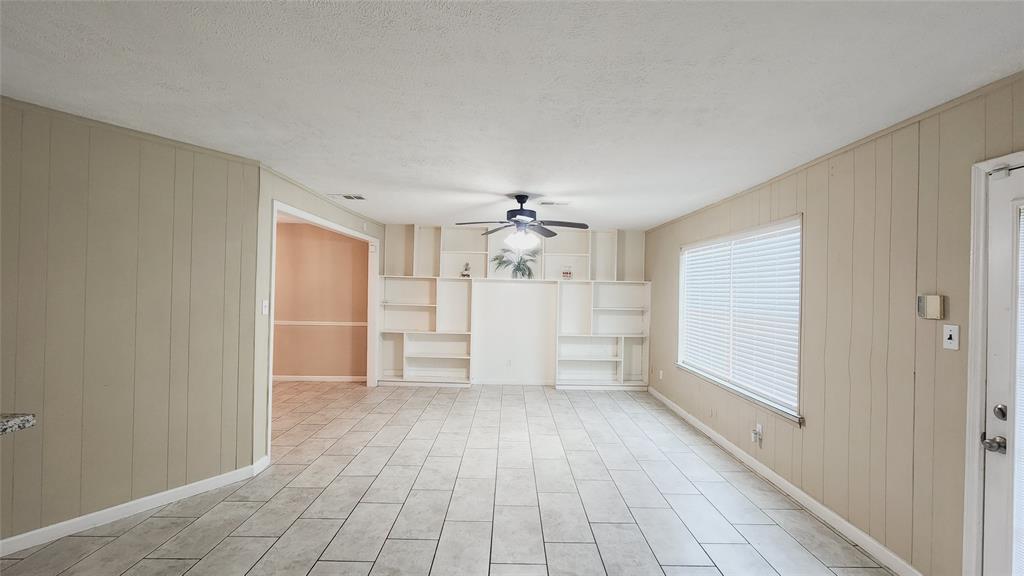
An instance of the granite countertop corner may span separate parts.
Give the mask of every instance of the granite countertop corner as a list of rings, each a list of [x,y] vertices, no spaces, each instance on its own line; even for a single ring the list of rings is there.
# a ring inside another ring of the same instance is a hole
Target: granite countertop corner
[[[10,414],[0,414],[0,435],[22,430],[36,425],[36,418],[35,414],[18,414],[14,413]]]

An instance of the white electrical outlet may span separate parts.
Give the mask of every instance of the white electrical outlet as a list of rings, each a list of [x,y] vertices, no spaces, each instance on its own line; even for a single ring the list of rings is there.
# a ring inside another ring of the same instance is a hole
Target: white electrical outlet
[[[763,424],[757,423],[751,431],[751,442],[758,444],[758,447],[762,445],[764,429],[763,431]]]
[[[661,369],[659,369],[658,374],[658,380],[661,381],[663,380],[664,371]]]

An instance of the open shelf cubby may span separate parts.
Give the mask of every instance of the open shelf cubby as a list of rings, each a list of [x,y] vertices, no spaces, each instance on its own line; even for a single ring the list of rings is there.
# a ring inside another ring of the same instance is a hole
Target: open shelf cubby
[[[591,307],[592,287],[590,283],[584,282],[564,282],[560,284],[559,305],[559,334],[588,335],[591,330]]]

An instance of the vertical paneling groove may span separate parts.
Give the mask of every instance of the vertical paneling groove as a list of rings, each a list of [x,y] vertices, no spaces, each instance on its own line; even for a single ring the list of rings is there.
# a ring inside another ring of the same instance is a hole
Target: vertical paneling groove
[[[132,417],[134,379],[136,295],[137,286],[140,141],[119,132],[98,128],[91,128],[91,144],[86,288],[82,492],[82,513],[88,513],[129,500],[131,496]]]
[[[81,437],[82,423],[84,337],[86,228],[89,172],[89,129],[87,125],[64,119],[54,119],[51,131],[51,177],[47,259],[46,316],[46,374],[44,386],[45,421],[42,425],[45,432],[42,449],[41,524],[46,525],[80,514],[81,444],[71,440]]]
[[[1008,154],[1013,150],[1013,86],[1007,86],[982,98],[985,104],[984,117],[985,147],[984,154],[985,158],[994,158]]]
[[[885,470],[885,544],[903,558],[910,559],[912,552],[913,513],[914,411],[914,369],[916,333],[916,272],[917,250],[919,126],[914,124],[893,133],[892,145],[892,221],[890,243],[889,331],[886,434],[887,444]]]
[[[221,438],[223,358],[224,302],[227,182],[227,160],[200,154],[195,156],[192,241],[194,246],[204,248],[192,250],[191,273],[189,344],[189,371],[187,409],[187,481],[191,482],[217,474],[221,468],[221,442],[212,440]]]
[[[240,284],[241,291],[239,301],[240,317],[238,367],[238,405],[237,440],[235,464],[238,468],[253,463],[252,437],[253,433],[254,355],[255,339],[256,297],[257,217],[258,208],[259,172],[258,167],[247,165],[243,167],[243,197],[242,210]]]
[[[186,484],[186,464],[189,363],[189,341],[193,198],[194,155],[191,151],[175,150],[175,162],[173,210],[170,339],[170,356],[168,402],[168,438],[167,483],[168,489]]]
[[[803,486],[804,447],[805,427],[796,427],[793,434],[793,476],[792,480],[796,486]],[[805,238],[808,227],[807,206],[807,186],[808,170],[802,170],[795,175],[796,211],[802,215]],[[806,365],[803,359],[804,353],[802,344],[801,357],[801,388],[805,387],[802,383],[806,381],[803,370]],[[802,284],[801,302],[804,307],[807,294],[807,282],[803,279]],[[804,259],[802,265],[804,278],[806,278],[806,248],[804,248]],[[801,413],[805,410],[803,393],[801,391]],[[802,319],[802,327],[807,326],[806,321]],[[802,318],[806,317],[802,311]]]
[[[852,310],[849,365],[850,385],[849,446],[849,520],[860,529],[868,532],[870,517],[870,434],[872,377],[871,368],[874,310],[874,266],[876,158],[875,145],[873,141],[854,149],[854,176],[853,251],[851,305]]]
[[[887,442],[888,362],[890,303],[891,208],[892,204],[892,135],[885,135],[875,142],[875,217],[874,236],[871,241],[874,252],[873,313],[870,359],[871,387],[870,395],[869,517],[869,533],[880,542],[885,542],[885,491]]]
[[[828,298],[825,342],[825,404],[824,503],[844,517],[849,515],[850,351],[852,296],[853,221],[850,217],[854,210],[854,161],[852,151],[832,158],[829,162],[828,196],[829,200],[828,223],[828,264],[827,287]]]
[[[133,466],[132,497],[137,498],[167,489],[169,407],[167,400],[169,393],[172,257],[174,201],[175,151],[171,147],[144,141],[141,148],[139,247],[136,325]]]
[[[15,367],[15,411],[34,413],[41,419],[46,418],[42,383],[45,379],[46,279],[47,269],[47,245],[49,210],[50,160],[50,118],[40,113],[25,113],[22,127],[22,150],[19,251],[16,360]],[[14,436],[13,531],[23,531],[40,527],[43,429],[37,426]]]
[[[17,319],[20,215],[22,111],[5,106],[1,109],[0,130],[0,153],[2,160],[2,169],[0,173],[0,195],[2,223],[0,230],[0,246],[2,250],[2,267],[0,271],[0,310],[2,314],[0,318],[0,371],[0,412],[13,412],[15,405],[15,382],[17,347]],[[10,435],[0,436],[0,534],[5,536],[12,533],[14,437]]]
[[[1024,150],[1024,78],[1013,83],[1012,94],[1012,98],[1013,116],[1012,120],[1013,132],[1013,150]]]
[[[243,186],[242,165],[230,161],[227,166],[224,261],[225,265],[224,277],[223,332],[222,399],[220,465],[222,473],[235,469],[236,451],[238,392],[239,305],[240,289],[241,223],[242,214]]]
[[[985,158],[986,109],[984,97],[979,97],[942,113],[939,117],[940,148],[937,199],[937,239],[936,288],[950,302],[944,322],[966,327],[968,320],[970,249],[970,219],[965,216],[971,213],[971,166]],[[966,376],[967,370],[966,353],[969,343],[963,334],[958,352],[940,349],[935,359],[935,380],[933,402],[933,460],[932,479],[932,573],[936,575],[955,575],[961,572],[963,547],[952,545],[962,539],[964,479],[964,461],[962,443],[965,436]]]
[[[826,319],[829,296],[827,289],[829,240],[827,226],[829,217],[828,164],[823,162],[806,169],[806,212],[804,230],[804,267],[802,320],[804,345],[801,350],[801,409],[806,421],[803,441],[802,474],[804,488],[812,497],[821,500],[823,496],[825,403],[825,349]]]
[[[935,321],[918,319],[916,323],[915,383],[914,434],[914,513],[913,517],[914,535],[912,562],[920,571],[931,572],[932,476],[933,469],[935,350],[937,337]],[[939,152],[939,125],[937,115],[920,122],[918,218],[917,293],[922,294],[936,293],[936,270]]]

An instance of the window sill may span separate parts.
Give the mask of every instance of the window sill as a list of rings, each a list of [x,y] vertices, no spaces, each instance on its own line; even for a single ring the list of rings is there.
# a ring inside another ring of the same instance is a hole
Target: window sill
[[[804,418],[798,413],[792,412],[756,396],[743,389],[722,380],[709,375],[695,368],[676,362],[675,364],[678,369],[685,371],[734,394],[745,400],[750,402],[796,424],[802,428],[804,425]]]

